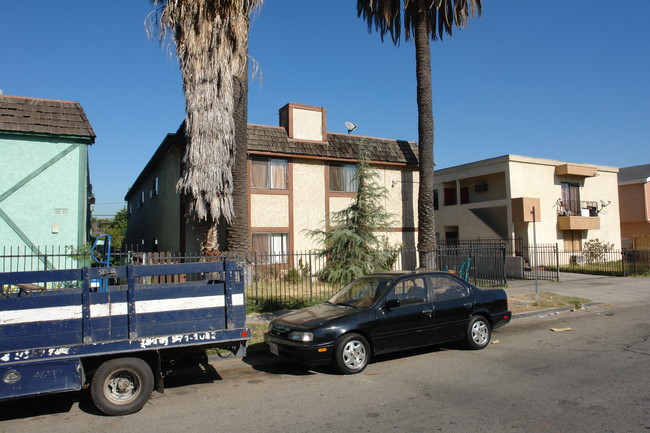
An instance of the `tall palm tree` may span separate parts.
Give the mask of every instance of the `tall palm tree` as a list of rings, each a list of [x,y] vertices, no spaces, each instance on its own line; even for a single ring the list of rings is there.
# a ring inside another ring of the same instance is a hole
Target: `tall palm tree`
[[[188,197],[189,213],[203,224],[202,253],[209,254],[218,249],[217,234],[217,224],[221,218],[230,226],[236,218],[247,220],[247,215],[235,215],[233,200],[234,181],[233,168],[236,159],[247,158],[245,144],[236,150],[235,140],[237,135],[246,138],[244,134],[236,134],[235,116],[236,100],[242,101],[242,91],[247,91],[247,87],[240,87],[234,78],[247,75],[248,37],[251,14],[264,0],[150,0],[158,9],[156,15],[162,39],[169,33],[174,42],[181,69],[186,106],[186,127],[187,145],[183,159],[184,169],[176,189]],[[245,179],[236,183],[247,185]]]
[[[481,0],[357,0],[357,14],[367,22],[369,33],[374,29],[379,32],[383,42],[385,34],[390,34],[394,44],[399,45],[403,23],[404,37],[406,41],[413,39],[415,46],[417,89],[419,162],[418,221],[418,247],[421,267],[436,268],[435,251],[436,247],[433,186],[434,164],[433,152],[434,146],[434,128],[432,94],[432,82],[429,37],[433,40],[441,39],[445,33],[451,36],[454,25],[459,28],[465,27],[468,18],[476,13],[481,14]]]

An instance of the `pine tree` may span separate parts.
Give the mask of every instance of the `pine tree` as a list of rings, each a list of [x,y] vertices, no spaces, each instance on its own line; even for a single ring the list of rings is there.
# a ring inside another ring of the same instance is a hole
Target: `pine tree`
[[[318,255],[327,259],[326,265],[320,274],[321,279],[333,284],[345,284],[366,274],[390,269],[395,261],[395,255],[390,251],[391,247],[386,236],[378,235],[378,232],[389,229],[393,220],[393,215],[386,212],[381,203],[388,195],[388,190],[377,182],[378,174],[371,166],[369,160],[369,147],[363,142],[359,150],[359,159],[355,176],[358,185],[357,196],[347,208],[331,214],[328,230],[319,229],[308,231],[308,235],[321,241],[325,248]]]

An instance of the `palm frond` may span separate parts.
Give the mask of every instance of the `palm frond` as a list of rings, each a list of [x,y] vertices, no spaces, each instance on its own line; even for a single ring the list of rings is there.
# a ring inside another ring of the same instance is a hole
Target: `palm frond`
[[[190,196],[190,210],[198,220],[216,221],[222,216],[230,223],[233,217],[232,193],[233,189],[232,170],[235,154],[235,139],[233,79],[246,68],[250,15],[262,4],[262,0],[150,0],[157,8],[155,15],[162,41],[169,34],[175,45],[181,69],[186,103],[186,134],[188,143],[183,161],[184,169],[177,186],[178,191]]]
[[[404,40],[410,40],[415,31],[415,19],[418,14],[425,14],[428,32],[433,40],[442,39],[444,34],[451,36],[454,27],[461,28],[465,27],[469,18],[477,14],[481,16],[482,6],[482,0],[357,0],[357,15],[368,23],[368,32],[377,31],[383,40],[388,33],[395,44],[399,45],[402,29],[404,33]]]

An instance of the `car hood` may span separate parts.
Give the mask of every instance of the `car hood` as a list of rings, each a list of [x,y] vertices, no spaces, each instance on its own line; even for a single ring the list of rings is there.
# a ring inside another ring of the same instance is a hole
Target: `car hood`
[[[331,304],[321,304],[286,314],[272,321],[274,324],[292,327],[306,328],[312,328],[317,327],[328,321],[353,314],[360,310],[353,308],[333,305]]]

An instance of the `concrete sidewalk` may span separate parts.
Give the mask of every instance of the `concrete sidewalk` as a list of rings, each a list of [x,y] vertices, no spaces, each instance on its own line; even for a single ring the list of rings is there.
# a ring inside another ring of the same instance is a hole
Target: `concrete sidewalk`
[[[574,296],[589,299],[594,303],[617,304],[627,304],[650,303],[650,277],[617,277],[567,273],[560,273],[560,282],[554,282],[542,280],[538,280],[537,284],[539,293],[548,292],[566,296]],[[535,294],[535,280],[510,280],[506,289],[508,296]]]

